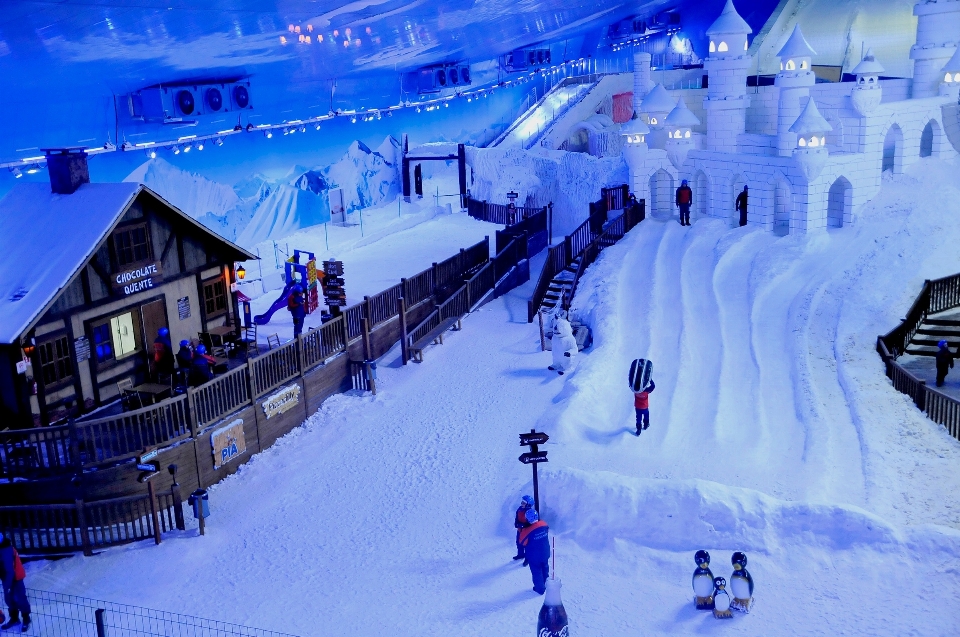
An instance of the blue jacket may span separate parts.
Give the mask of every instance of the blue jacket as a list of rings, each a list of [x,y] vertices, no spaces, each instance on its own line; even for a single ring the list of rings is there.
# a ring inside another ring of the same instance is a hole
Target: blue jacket
[[[549,539],[549,528],[544,521],[540,520],[523,529],[520,534],[519,544],[525,547],[524,553],[528,562],[535,563],[544,563],[548,562],[551,554]]]

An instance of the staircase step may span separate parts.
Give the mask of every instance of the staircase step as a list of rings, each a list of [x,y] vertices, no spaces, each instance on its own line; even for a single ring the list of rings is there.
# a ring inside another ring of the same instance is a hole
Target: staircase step
[[[911,340],[910,345],[915,346],[919,346],[938,347],[939,340],[948,340],[946,339],[937,339],[915,338]],[[954,344],[948,341],[948,345],[953,346]]]
[[[935,329],[921,327],[921,328],[917,330],[917,334],[937,336],[956,337],[960,337],[960,326],[955,330],[941,328]]]
[[[923,321],[923,325],[943,326],[956,327],[960,327],[960,320],[948,319],[934,319],[928,318]]]
[[[931,349],[918,349],[907,347],[904,353],[919,356],[925,356],[934,357],[937,351],[935,348]]]

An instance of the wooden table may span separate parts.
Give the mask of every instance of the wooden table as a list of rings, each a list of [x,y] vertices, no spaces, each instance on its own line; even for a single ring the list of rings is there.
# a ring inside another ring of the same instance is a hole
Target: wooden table
[[[151,400],[151,404],[154,404],[163,398],[169,395],[171,391],[170,385],[148,382],[131,388],[133,392],[135,392],[142,397],[145,396],[149,396]]]
[[[235,327],[230,326],[220,326],[222,327],[211,328],[208,332],[211,336],[211,341],[214,346],[223,346],[225,342],[234,341],[237,336]]]
[[[224,357],[214,357],[214,362],[212,365],[212,371],[216,374],[222,374],[228,372],[228,358]]]

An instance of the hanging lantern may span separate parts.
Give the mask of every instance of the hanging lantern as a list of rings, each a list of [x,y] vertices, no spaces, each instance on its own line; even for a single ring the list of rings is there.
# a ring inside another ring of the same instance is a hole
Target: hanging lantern
[[[238,281],[243,281],[245,278],[246,270],[241,264],[235,269],[236,276]]]

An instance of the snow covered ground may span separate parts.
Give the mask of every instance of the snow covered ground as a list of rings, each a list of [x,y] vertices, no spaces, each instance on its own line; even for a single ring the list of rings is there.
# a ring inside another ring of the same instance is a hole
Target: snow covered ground
[[[539,351],[536,328],[524,322],[530,284],[481,308],[419,365],[399,366],[395,350],[381,362],[378,396],[334,395],[310,420],[213,489],[207,537],[169,537],[159,548],[145,542],[87,558],[29,564],[28,585],[310,635],[530,635],[542,600],[530,590],[529,572],[510,560],[513,550],[512,513],[520,494],[530,490],[530,471],[519,463],[518,433],[535,427],[552,435],[542,477],[543,515],[557,534],[557,564],[573,635],[653,635],[734,632],[753,635],[956,635],[960,630],[960,559],[960,446],[889,385],[874,349],[876,336],[896,324],[926,279],[958,271],[960,195],[954,179],[960,164],[923,160],[905,175],[886,179],[880,197],[865,209],[857,226],[813,236],[777,237],[754,228],[730,229],[720,220],[699,221],[689,229],[670,221],[647,220],[589,269],[574,305],[595,329],[596,342],[574,373],[560,378],[546,370],[550,355]],[[730,552],[745,549],[756,584],[754,612],[723,623],[693,608],[690,581],[696,549],[710,550],[715,574],[730,577]],[[626,371],[632,357],[651,357],[658,388],[651,397],[651,429],[636,439]],[[916,199],[924,192],[937,192],[937,207]]]

